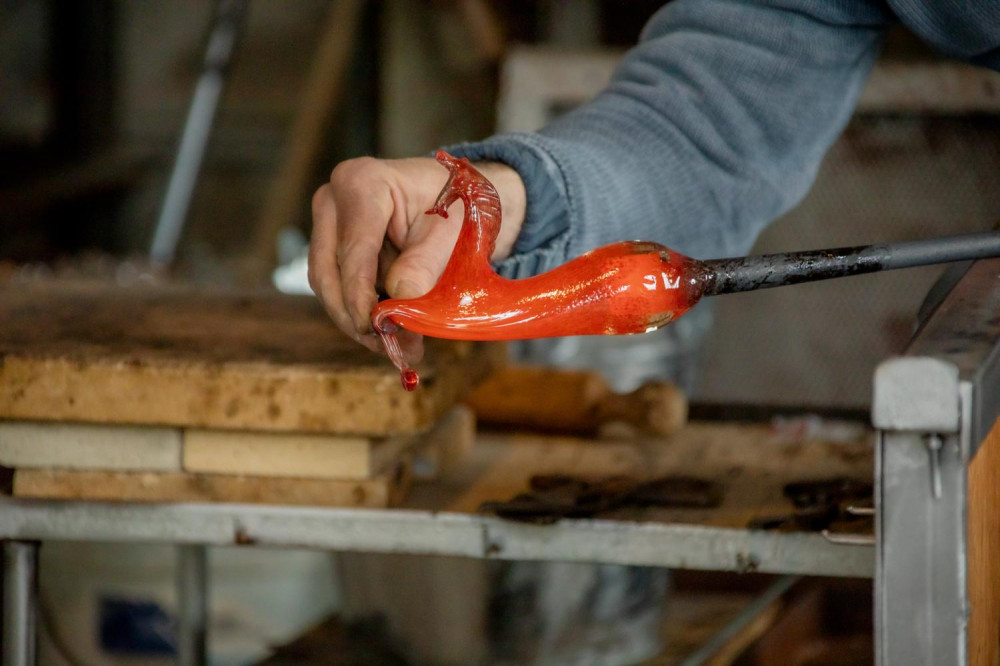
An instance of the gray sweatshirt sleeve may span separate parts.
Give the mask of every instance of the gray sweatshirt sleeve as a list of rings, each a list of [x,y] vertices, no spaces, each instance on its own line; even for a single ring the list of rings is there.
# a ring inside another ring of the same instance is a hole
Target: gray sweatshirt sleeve
[[[512,256],[498,267],[508,277],[523,277],[543,272],[602,244],[629,239],[654,240],[698,259],[746,253],[762,228],[797,203],[812,183],[822,157],[847,122],[879,48],[883,28],[891,16],[880,2],[863,0],[676,0],[658,11],[644,29],[639,45],[629,52],[602,94],[537,133],[511,133],[448,149],[474,160],[497,160],[516,168],[525,182],[528,198],[527,216]]]

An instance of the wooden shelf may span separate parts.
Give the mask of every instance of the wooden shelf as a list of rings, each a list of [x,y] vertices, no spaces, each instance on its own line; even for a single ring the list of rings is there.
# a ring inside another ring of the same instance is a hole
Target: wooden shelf
[[[765,426],[695,423],[668,439],[612,441],[502,434],[482,434],[468,459],[446,478],[416,488],[401,509],[342,509],[224,504],[151,504],[8,500],[0,501],[0,537],[20,539],[124,541],[256,545],[354,551],[417,553],[514,560],[582,561],[700,569],[861,577],[874,575],[874,547],[869,543],[835,544],[819,533],[747,530],[751,518],[789,513],[792,507],[780,491],[787,482],[838,477],[872,480],[872,451],[869,433],[860,430],[860,438],[839,442],[779,433]],[[675,473],[714,479],[724,484],[724,499],[717,509],[633,509],[588,519],[563,520],[549,526],[517,523],[476,512],[484,500],[505,500],[522,491],[532,474],[557,472],[578,475],[626,474],[647,477]]]

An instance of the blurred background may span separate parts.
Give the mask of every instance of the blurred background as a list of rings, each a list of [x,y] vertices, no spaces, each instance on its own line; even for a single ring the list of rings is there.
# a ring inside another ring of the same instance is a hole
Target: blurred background
[[[0,0],[0,281],[176,281],[215,286],[267,286],[277,282],[292,292],[303,288],[303,249],[310,232],[309,198],[339,160],[364,155],[402,158],[503,130],[531,130],[595,94],[661,1],[564,0],[262,0],[218,4],[205,0],[94,0],[66,3],[38,0]],[[940,58],[900,28],[894,30],[852,122],[825,160],[815,186],[802,204],[763,233],[754,251],[785,251],[910,239],[988,229],[1000,218],[1000,83],[996,75]],[[590,353],[587,340],[519,348],[521,356],[578,366],[586,356],[599,368],[619,367],[609,379],[621,390],[635,388],[648,374],[672,376],[688,389],[695,406],[814,407],[861,415],[868,410],[874,364],[902,349],[914,329],[917,308],[941,269],[932,267],[722,298],[656,338]],[[149,663],[150,654],[113,660],[95,619],[116,612],[115,600],[149,604],[153,619],[171,604],[170,548],[56,545],[43,550],[44,594],[71,609],[43,637],[44,663],[71,663],[73,653],[96,663]],[[324,554],[220,551],[213,556],[218,592],[216,663],[245,663],[309,625],[340,603],[329,562]],[[203,75],[212,26],[230,20],[231,59],[208,50],[215,73],[201,82],[220,91],[216,114],[197,109],[210,124],[201,168],[187,174],[194,184],[164,271],[150,255],[192,99]],[[623,368],[623,353],[641,369]]]
[[[499,3],[484,0],[347,2],[255,0],[242,18],[197,183],[176,246],[173,279],[215,285],[268,284],[276,266],[294,259],[310,230],[309,197],[338,161],[359,155],[410,156],[501,130],[531,130],[597,92],[659,2],[528,0]],[[35,0],[3,0],[0,4],[0,231],[0,275],[26,277],[53,274],[132,280],[148,257],[185,120],[203,64],[214,4],[206,0],[161,1],[95,0],[63,6]],[[917,238],[990,228],[1000,213],[997,77],[940,59],[900,28],[893,33],[854,120],[830,153],[808,199],[764,233],[755,250],[780,251]],[[695,401],[867,407],[873,364],[904,345],[912,329],[914,311],[939,269],[928,268],[718,299],[702,371],[688,381]],[[698,322],[696,338],[708,331],[710,322]]]

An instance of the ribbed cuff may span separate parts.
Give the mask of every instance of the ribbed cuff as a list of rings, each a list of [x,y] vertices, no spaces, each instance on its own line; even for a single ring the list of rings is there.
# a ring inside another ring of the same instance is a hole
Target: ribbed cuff
[[[480,142],[458,144],[444,148],[448,153],[475,161],[493,161],[505,164],[516,170],[523,180],[526,191],[526,216],[510,257],[496,265],[498,273],[509,278],[530,277],[554,268],[567,260],[571,229],[566,180],[556,161],[544,148],[538,135],[526,133],[509,133],[492,137]]]

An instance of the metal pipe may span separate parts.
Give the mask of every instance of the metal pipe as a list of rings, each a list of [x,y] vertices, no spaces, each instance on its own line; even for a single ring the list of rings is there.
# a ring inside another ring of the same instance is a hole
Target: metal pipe
[[[208,556],[207,547],[203,545],[182,545],[177,547],[177,566],[178,630],[177,663],[181,666],[203,666],[207,663],[208,605]]]
[[[33,666],[36,662],[37,561],[38,555],[38,542],[6,541],[4,545],[3,641],[3,656],[2,663],[6,666]]]
[[[754,620],[770,605],[776,601],[801,579],[799,576],[791,576],[787,575],[779,578],[766,589],[760,596],[756,598],[734,618],[693,653],[682,662],[682,666],[700,666],[706,663],[742,630]]]
[[[247,11],[248,0],[219,0],[216,5],[215,19],[207,45],[203,69],[192,99],[150,250],[150,259],[156,265],[164,267],[172,263],[192,199],[225,82],[232,54],[241,31]]]
[[[1000,256],[1000,232],[985,232],[973,234],[896,243],[882,244],[712,260],[701,262],[709,269],[704,296],[748,291],[874,272]]]

